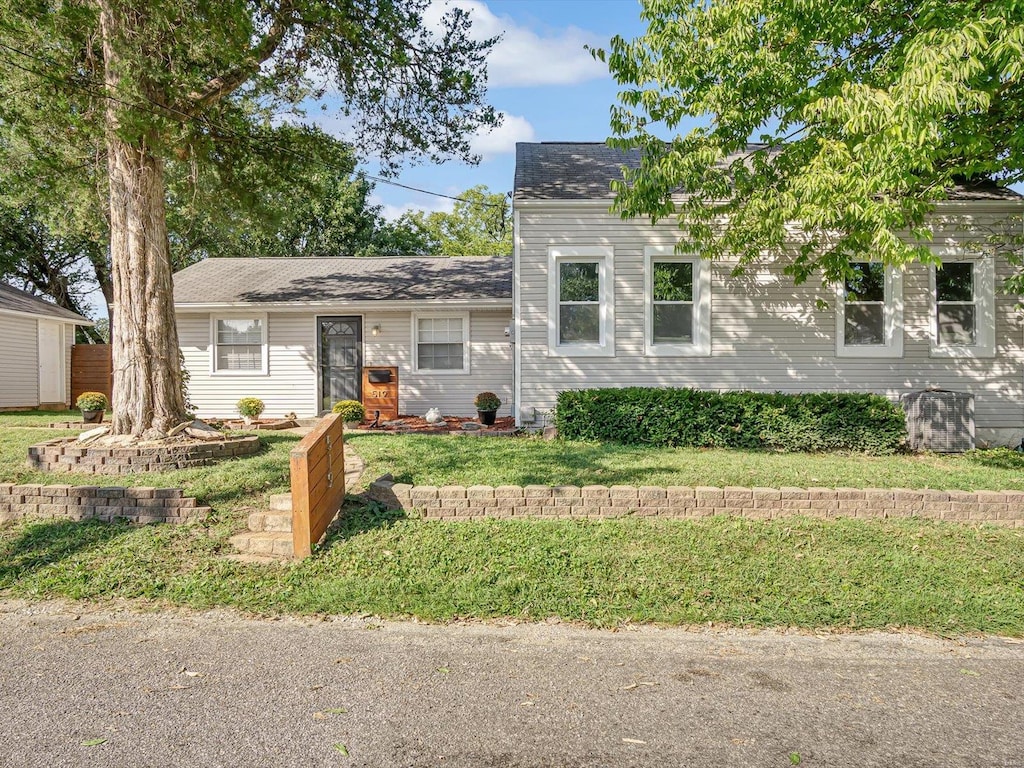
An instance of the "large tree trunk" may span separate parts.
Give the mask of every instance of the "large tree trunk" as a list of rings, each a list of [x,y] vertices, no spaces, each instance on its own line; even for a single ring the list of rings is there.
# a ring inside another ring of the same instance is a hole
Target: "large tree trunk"
[[[110,208],[112,296],[117,319],[112,328],[113,380],[113,433],[148,437],[159,437],[185,418],[178,344],[174,312],[170,256],[166,222],[164,164],[153,150],[155,136],[145,135],[127,141],[120,133],[122,103],[110,99],[106,109]],[[117,93],[124,75],[115,44],[119,21],[108,3],[101,1],[101,26],[103,31],[106,84]]]

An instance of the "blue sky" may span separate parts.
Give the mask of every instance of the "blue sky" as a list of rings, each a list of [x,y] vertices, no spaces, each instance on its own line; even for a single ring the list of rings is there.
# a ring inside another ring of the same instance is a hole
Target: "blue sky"
[[[483,158],[477,167],[452,161],[439,165],[405,166],[395,180],[408,185],[454,196],[477,184],[485,184],[493,191],[512,191],[515,141],[603,141],[609,136],[609,109],[615,102],[618,88],[603,65],[593,60],[583,45],[605,47],[615,33],[629,39],[643,33],[638,0],[447,0],[468,10],[481,37],[503,35],[489,58],[489,103],[506,116],[503,125],[488,135],[475,137],[474,147]],[[405,209],[450,210],[451,201],[378,183],[374,201],[384,206],[385,215],[393,217]],[[366,172],[378,176],[379,167],[369,160],[363,167]],[[447,3],[438,2],[434,12]]]

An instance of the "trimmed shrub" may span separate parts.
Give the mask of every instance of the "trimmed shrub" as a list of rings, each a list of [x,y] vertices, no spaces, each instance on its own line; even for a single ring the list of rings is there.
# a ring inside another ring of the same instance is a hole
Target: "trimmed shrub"
[[[559,435],[569,440],[588,440],[657,446],[727,448],[797,452],[852,451],[873,454],[891,454],[901,449],[906,439],[905,415],[898,405],[879,395],[855,393],[812,393],[790,394],[741,391],[720,393],[690,389],[633,387],[627,388],[564,391],[559,394],[555,417]]]
[[[236,409],[241,416],[253,419],[258,419],[265,407],[264,403],[261,399],[253,397],[243,397],[236,403]]]
[[[352,400],[340,400],[332,407],[332,412],[341,416],[342,421],[346,423],[357,422],[362,422],[365,417],[365,411],[364,406],[360,402]]]

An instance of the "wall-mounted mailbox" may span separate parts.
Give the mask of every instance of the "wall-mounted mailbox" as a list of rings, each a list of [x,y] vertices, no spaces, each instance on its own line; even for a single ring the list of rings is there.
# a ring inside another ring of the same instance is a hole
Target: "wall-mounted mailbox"
[[[399,414],[399,395],[398,368],[394,366],[369,366],[362,369],[362,403],[366,412],[366,418],[370,420],[374,419],[378,411],[381,422],[397,419]]]

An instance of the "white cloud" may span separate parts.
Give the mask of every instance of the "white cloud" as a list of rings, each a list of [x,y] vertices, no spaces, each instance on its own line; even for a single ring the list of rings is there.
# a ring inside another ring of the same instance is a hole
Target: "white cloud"
[[[525,117],[502,113],[503,121],[501,125],[487,133],[479,133],[471,141],[472,150],[481,156],[484,161],[489,160],[498,155],[514,152],[516,142],[530,142],[535,140],[535,130]]]
[[[387,221],[393,221],[399,218],[404,214],[411,211],[422,211],[426,213],[439,212],[451,213],[454,209],[454,200],[443,198],[432,197],[424,200],[412,201],[398,205],[387,203],[376,195],[371,195],[369,199],[370,205],[381,205],[381,214]]]
[[[502,35],[501,39],[491,51],[488,60],[488,81],[490,87],[516,87],[576,84],[609,76],[606,66],[594,60],[584,45],[604,45],[608,42],[594,34],[573,26],[560,30],[556,35],[540,34],[529,28],[520,26],[509,16],[498,17],[481,0],[435,0],[424,15],[426,26],[435,29],[440,28],[440,19],[448,7],[455,6],[468,11],[473,23],[473,35],[477,40]]]

